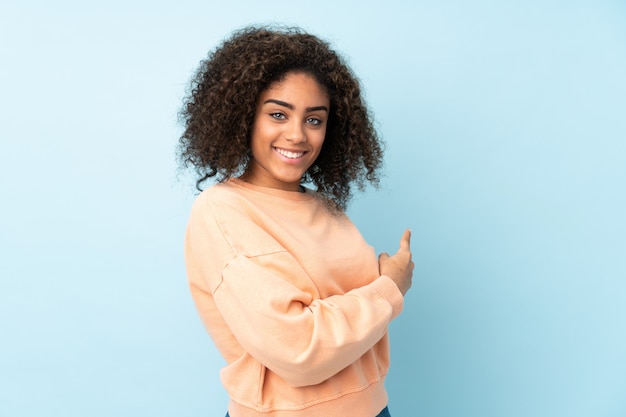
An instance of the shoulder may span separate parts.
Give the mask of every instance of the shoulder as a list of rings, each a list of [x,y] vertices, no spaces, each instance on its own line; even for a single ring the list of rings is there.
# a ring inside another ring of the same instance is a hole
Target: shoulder
[[[246,208],[249,204],[246,204],[246,198],[237,187],[227,183],[219,183],[201,192],[197,197],[192,206],[192,216],[196,215],[200,215],[204,216],[208,215],[220,217],[221,216],[228,216],[245,215]]]
[[[238,255],[253,256],[263,253],[280,251],[284,249],[271,237],[271,229],[260,219],[261,213],[253,198],[249,196],[245,190],[235,184],[226,182],[215,185],[202,192],[196,199],[192,208],[188,227],[193,234],[201,234],[204,238],[213,240],[215,245],[219,242],[225,243]]]
[[[245,198],[238,189],[231,184],[227,183],[219,183],[201,192],[194,202],[191,210],[190,221],[193,223],[199,221],[204,222],[208,221],[216,227],[223,229],[224,226],[231,223],[235,224],[245,222],[246,219],[250,217],[249,211],[251,210]]]
[[[237,197],[238,194],[236,189],[232,185],[228,183],[218,183],[202,191],[198,196],[195,201],[194,205],[211,205],[217,203],[223,202],[225,203]]]

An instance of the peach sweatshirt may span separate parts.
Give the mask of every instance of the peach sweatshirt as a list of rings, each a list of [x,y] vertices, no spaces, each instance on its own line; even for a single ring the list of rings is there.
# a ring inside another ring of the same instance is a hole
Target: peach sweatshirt
[[[343,416],[374,417],[388,404],[383,381],[389,365],[388,323],[402,310],[403,296],[390,277],[379,276],[377,256],[373,248],[366,243],[357,229],[344,214],[331,214],[320,197],[311,190],[301,193],[261,187],[233,179],[204,191],[194,203],[188,225],[185,250],[188,275],[192,295],[204,325],[227,363],[219,375],[231,399],[228,409],[231,417]]]

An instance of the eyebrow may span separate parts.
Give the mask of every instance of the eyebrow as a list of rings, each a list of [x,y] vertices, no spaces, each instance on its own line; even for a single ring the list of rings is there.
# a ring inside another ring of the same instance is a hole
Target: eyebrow
[[[272,99],[268,99],[262,104],[272,103],[285,107],[293,111],[294,107],[292,104],[280,100]],[[307,112],[316,111],[320,110],[328,112],[328,108],[325,106],[315,106],[313,107],[308,107],[304,110]]]

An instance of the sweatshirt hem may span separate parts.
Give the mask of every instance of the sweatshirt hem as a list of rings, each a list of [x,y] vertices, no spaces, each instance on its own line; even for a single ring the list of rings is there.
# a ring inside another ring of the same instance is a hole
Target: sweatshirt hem
[[[311,401],[301,405],[291,405],[263,407],[230,398],[229,411],[231,417],[293,417],[299,416],[305,417],[324,417],[336,415],[343,415],[374,416],[387,405],[387,395],[384,385],[384,376],[380,379],[372,381],[364,386],[345,391],[320,399]]]

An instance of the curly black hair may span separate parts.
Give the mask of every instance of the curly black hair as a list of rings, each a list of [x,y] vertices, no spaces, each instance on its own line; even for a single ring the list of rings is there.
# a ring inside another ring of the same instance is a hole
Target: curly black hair
[[[251,157],[250,140],[259,95],[273,83],[284,79],[289,73],[300,72],[312,75],[330,96],[330,109],[325,140],[319,156],[302,178],[302,182],[314,184],[318,192],[337,208],[345,209],[351,195],[351,185],[356,184],[362,191],[367,181],[377,187],[383,152],[382,145],[361,94],[359,82],[338,54],[324,41],[298,28],[264,27],[245,27],[235,32],[203,60],[191,81],[189,92],[179,113],[185,129],[179,141],[178,149],[181,165],[186,168],[193,167],[199,176],[196,186],[201,191],[201,183],[214,176],[220,182],[244,173]]]

